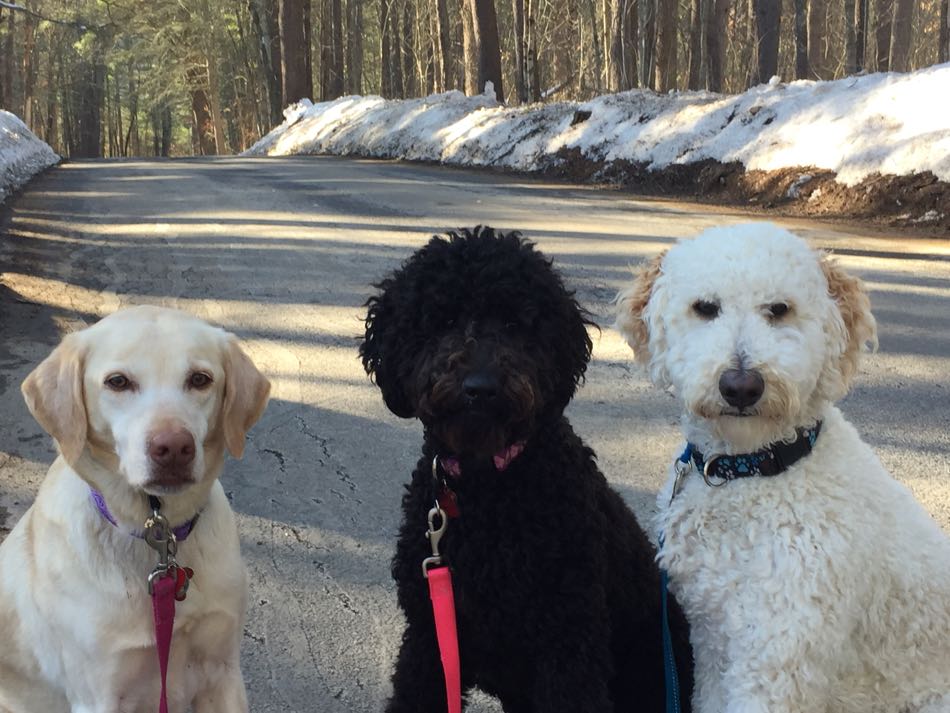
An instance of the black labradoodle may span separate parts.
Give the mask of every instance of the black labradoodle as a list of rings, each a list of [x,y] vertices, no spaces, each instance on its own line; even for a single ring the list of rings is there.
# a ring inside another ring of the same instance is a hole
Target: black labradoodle
[[[660,580],[654,548],[630,511],[597,468],[594,454],[577,436],[563,413],[584,375],[592,348],[583,311],[546,258],[519,235],[481,227],[434,238],[380,285],[378,294],[370,298],[361,355],[366,371],[374,376],[389,409],[402,418],[418,417],[426,427],[422,454],[402,503],[404,517],[392,567],[407,625],[394,674],[389,713],[445,713],[445,689],[428,591],[420,563],[432,553],[425,537],[427,514],[440,492],[451,517],[441,547],[454,579],[463,691],[475,686],[498,697],[508,713],[598,713],[663,712],[665,696],[660,617]],[[673,634],[685,712],[689,707],[693,673],[687,622],[671,599]],[[433,459],[438,459],[438,480],[433,479]]]

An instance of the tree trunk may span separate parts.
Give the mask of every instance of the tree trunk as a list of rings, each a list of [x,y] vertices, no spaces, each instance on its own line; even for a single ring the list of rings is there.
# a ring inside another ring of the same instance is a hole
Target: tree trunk
[[[23,56],[21,73],[23,98],[21,118],[26,126],[32,130],[36,129],[33,120],[33,107],[35,78],[34,63],[35,54],[36,24],[35,17],[30,13],[25,11],[23,23]]]
[[[892,25],[894,6],[893,0],[877,0],[876,11],[876,18],[877,26],[875,34],[877,47],[876,60],[876,70],[880,72],[887,72],[890,68],[889,60]]]
[[[778,72],[778,55],[780,31],[781,9],[781,0],[755,0],[756,35],[756,60],[757,73],[756,83],[765,83]]]
[[[207,62],[208,70],[208,101],[210,108],[214,134],[215,156],[228,153],[228,141],[224,126],[220,96],[220,90],[214,58],[209,58]]]
[[[808,0],[807,23],[808,70],[814,78],[827,79],[824,60],[824,51],[826,16],[827,9],[826,0]]]
[[[496,98],[500,101],[504,101],[504,93],[502,81],[500,47],[496,14],[494,0],[471,0],[473,12],[473,36],[477,54],[478,64],[477,85],[479,93],[485,90],[487,82],[492,82]]]
[[[332,60],[329,76],[328,98],[333,99],[343,96],[344,92],[344,56],[343,23],[342,5],[341,0],[331,0],[331,30]]]
[[[402,49],[402,57],[403,97],[412,97],[417,95],[416,76],[414,65],[414,37],[413,6],[411,0],[405,0],[402,13],[402,32],[400,33]]]
[[[213,114],[206,86],[206,76],[202,67],[195,65],[188,69],[187,77],[190,90],[193,125],[194,150],[197,155],[216,155],[215,128]]]
[[[707,10],[708,19],[705,26],[706,61],[707,75],[706,88],[710,91],[719,93],[723,91],[724,61],[724,47],[726,39],[726,28],[731,0],[712,0],[712,5]]]
[[[527,39],[526,43],[527,59],[527,75],[530,84],[528,92],[532,102],[539,102],[541,98],[540,65],[538,59],[538,49],[536,25],[536,12],[537,0],[526,0],[526,26]]]
[[[853,75],[858,71],[857,66],[855,19],[855,0],[844,0],[843,5],[844,42],[845,44],[844,51],[845,59],[844,63],[846,75]]]
[[[403,98],[406,96],[405,92],[403,70],[403,46],[400,29],[401,25],[401,3],[407,0],[395,0],[390,4],[389,20],[390,26],[389,31],[391,39],[391,56],[390,60],[392,71],[394,96]]]
[[[678,5],[677,0],[658,0],[657,4],[656,35],[656,91],[663,93],[676,88],[677,74],[677,39]]]
[[[91,59],[83,61],[80,71],[79,107],[75,117],[77,127],[77,138],[74,156],[80,158],[102,158],[101,135],[102,131],[101,112],[103,101],[106,69],[99,52],[96,48]]]
[[[435,0],[436,6],[436,18],[438,26],[439,43],[443,69],[443,88],[446,90],[458,87],[456,72],[456,60],[454,46],[452,41],[450,19],[446,0]]]
[[[515,80],[517,97],[520,104],[526,104],[528,100],[528,84],[526,68],[526,59],[525,32],[526,28],[524,0],[512,0],[512,15],[514,28]]]
[[[479,69],[479,48],[475,29],[474,0],[460,0],[460,10],[462,17],[463,43],[464,89],[466,95],[473,96],[479,93],[478,87],[479,81],[478,73]]]
[[[381,41],[380,50],[381,63],[380,70],[380,95],[386,98],[394,97],[393,84],[393,75],[391,59],[392,49],[392,39],[390,35],[390,27],[389,16],[392,11],[393,0],[380,0],[379,16],[380,26],[380,37]]]
[[[794,0],[794,12],[795,78],[798,79],[807,79],[809,75],[808,52],[807,13],[806,0]]]
[[[637,0],[625,0],[625,11],[623,19],[623,44],[625,88],[632,88],[638,85],[637,72],[637,55],[639,32],[639,4]]]
[[[258,6],[258,0],[247,0],[254,33],[258,39],[258,47],[267,93],[270,123],[277,124],[281,121],[282,101],[282,92],[280,46],[277,6],[276,0],[259,0],[262,4]]]
[[[623,21],[624,0],[610,0],[609,7],[609,15],[608,34],[609,40],[607,90],[613,92],[618,92],[626,89],[624,78]]]
[[[704,22],[704,0],[690,0],[690,19],[688,41],[688,65],[687,88],[691,90],[699,90],[702,85],[703,26]],[[707,9],[707,15],[711,14]]]
[[[3,102],[0,106],[15,113],[13,86],[14,66],[14,39],[16,30],[15,21],[15,11],[7,10],[6,35],[2,55],[2,76],[0,80],[2,84],[2,92]]]
[[[312,48],[313,44],[312,11],[312,4],[311,0],[302,0],[304,49],[304,57],[305,69],[304,67],[305,96],[312,99],[315,95],[314,86],[313,55]]]
[[[654,75],[656,64],[655,48],[657,20],[656,16],[658,0],[642,0],[638,3],[640,10],[640,21],[639,44],[640,52],[639,79],[641,87],[652,88],[656,87]]]
[[[950,0],[942,0],[940,4],[940,22],[938,42],[938,63],[943,63],[950,60]]]
[[[363,56],[363,37],[364,33],[362,0],[347,0],[347,64],[345,76],[346,84],[346,93],[351,94],[362,94]]]
[[[302,0],[279,0],[279,27],[281,50],[282,104],[286,106],[296,102],[303,98],[313,98],[308,96],[307,67],[307,55],[309,48],[305,42],[303,6]]]
[[[868,30],[868,18],[869,0],[856,0],[855,7],[855,48],[856,72],[864,71],[866,65],[867,38]]]
[[[913,0],[894,0],[894,12],[889,57],[889,65],[890,71],[905,72],[910,69],[910,56],[913,9]]]

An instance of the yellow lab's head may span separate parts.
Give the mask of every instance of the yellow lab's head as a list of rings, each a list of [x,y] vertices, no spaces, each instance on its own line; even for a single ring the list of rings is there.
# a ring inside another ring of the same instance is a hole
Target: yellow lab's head
[[[119,474],[134,488],[156,495],[175,493],[218,476],[225,448],[236,458],[243,454],[246,431],[262,416],[271,385],[239,347],[235,336],[177,310],[147,306],[124,309],[77,333],[71,334],[25,380],[21,388],[31,413],[57,443],[65,460],[80,474],[89,477],[82,464],[87,458],[95,461],[94,471]]]

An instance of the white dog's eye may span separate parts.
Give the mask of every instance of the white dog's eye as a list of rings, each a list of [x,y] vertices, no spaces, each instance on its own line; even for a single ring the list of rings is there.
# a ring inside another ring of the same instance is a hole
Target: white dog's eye
[[[193,389],[202,390],[210,386],[213,381],[212,377],[208,374],[203,372],[193,372],[189,377],[187,383],[188,387]]]
[[[123,374],[119,373],[109,375],[103,383],[110,389],[117,392],[125,391],[131,389],[133,386],[133,382]]]
[[[775,319],[780,319],[789,313],[790,309],[789,304],[782,302],[774,303],[767,307],[770,318]]]
[[[692,306],[694,313],[703,318],[709,320],[715,319],[720,314],[720,307],[719,303],[705,300],[697,300]]]

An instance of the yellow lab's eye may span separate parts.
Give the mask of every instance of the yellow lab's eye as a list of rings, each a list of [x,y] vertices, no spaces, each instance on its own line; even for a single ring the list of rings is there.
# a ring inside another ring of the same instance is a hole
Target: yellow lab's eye
[[[210,386],[213,381],[212,377],[208,374],[203,372],[193,372],[189,377],[187,384],[189,388],[200,390],[202,390]]]
[[[133,384],[130,379],[123,374],[119,373],[115,373],[108,376],[105,380],[104,384],[110,389],[117,392],[125,391],[131,388]]]

